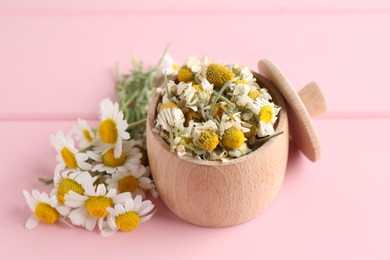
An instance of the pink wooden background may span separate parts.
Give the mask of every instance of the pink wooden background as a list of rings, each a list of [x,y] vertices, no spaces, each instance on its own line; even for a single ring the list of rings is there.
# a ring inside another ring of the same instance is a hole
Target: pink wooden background
[[[390,76],[390,2],[385,0],[359,1],[346,0],[336,1],[249,1],[180,1],[176,0],[158,1],[102,1],[52,1],[2,0],[0,4],[0,150],[2,184],[0,190],[0,234],[2,258],[13,259],[41,258],[72,259],[112,259],[117,258],[152,259],[390,259],[390,171],[388,165],[390,158]],[[38,176],[51,177],[55,163],[55,151],[49,144],[49,136],[59,129],[70,130],[78,116],[95,121],[99,101],[105,97],[115,98],[113,74],[114,63],[119,63],[123,71],[129,68],[131,54],[148,64],[155,63],[164,47],[169,43],[172,56],[180,63],[189,55],[210,55],[214,61],[243,63],[255,69],[258,60],[267,57],[275,61],[298,89],[313,79],[321,85],[328,99],[329,113],[314,120],[323,145],[323,159],[314,165],[292,147],[285,181],[278,197],[269,210],[252,221],[232,228],[214,229],[201,228],[184,222],[175,217],[160,201],[156,201],[158,210],[154,218],[132,233],[122,233],[103,240],[98,234],[57,225],[52,226],[42,225],[32,231],[27,231],[23,224],[30,214],[21,192],[22,189],[50,190],[36,181]]]

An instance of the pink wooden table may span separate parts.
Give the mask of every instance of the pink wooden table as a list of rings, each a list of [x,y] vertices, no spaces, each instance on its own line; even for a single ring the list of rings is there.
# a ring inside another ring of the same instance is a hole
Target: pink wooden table
[[[246,0],[234,2],[200,0],[189,2],[175,0],[161,1],[64,1],[60,2],[48,1],[0,1],[0,149],[2,185],[0,191],[0,235],[2,259],[93,259],[302,259],[390,259],[390,171],[388,165],[390,158],[390,81],[389,72],[390,50],[390,2],[383,0],[362,1],[358,2],[349,0],[316,2],[305,0],[295,2]],[[311,80],[316,80],[322,87],[328,99],[329,113],[314,121],[323,145],[323,159],[314,165],[292,147],[285,180],[278,198],[266,212],[250,222],[230,228],[212,229],[198,227],[179,220],[160,201],[156,201],[158,211],[152,219],[132,233],[121,233],[107,239],[101,238],[98,233],[69,228],[61,225],[42,225],[29,232],[23,226],[30,213],[21,191],[36,188],[46,191],[50,189],[38,183],[37,176],[52,177],[55,161],[55,151],[49,144],[49,135],[60,129],[70,130],[78,116],[95,121],[99,101],[105,97],[115,98],[113,74],[114,63],[119,63],[124,70],[129,67],[131,53],[148,64],[155,63],[166,43],[170,43],[170,52],[180,63],[191,54],[210,55],[214,61],[243,63],[255,69],[258,60],[265,57],[273,59],[281,68],[298,89]]]

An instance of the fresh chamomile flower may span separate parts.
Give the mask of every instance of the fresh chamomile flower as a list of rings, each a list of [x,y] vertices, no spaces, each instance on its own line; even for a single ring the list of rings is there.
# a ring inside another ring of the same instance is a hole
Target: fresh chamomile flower
[[[185,121],[185,118],[183,113],[181,109],[177,108],[168,108],[160,111],[157,117],[156,122],[156,127],[157,129],[161,129],[169,132],[174,128],[178,128],[178,129],[182,128]]]
[[[107,173],[112,174],[120,172],[126,172],[132,169],[135,165],[139,165],[142,157],[141,151],[139,147],[141,143],[140,141],[131,140],[123,142],[123,148],[121,153],[119,157],[114,157],[114,147],[102,154],[96,153],[89,151],[88,154],[93,160],[97,162],[97,164],[93,166],[92,171],[106,172]]]
[[[133,196],[140,195],[144,198],[145,196],[145,191],[152,190],[153,186],[152,180],[148,177],[145,176],[147,168],[142,165],[133,166],[132,169],[126,172],[118,172],[112,175],[105,180],[108,189],[116,189],[119,193],[128,192],[132,193]]]
[[[67,168],[72,169],[78,169],[87,170],[91,169],[91,164],[86,162],[89,158],[87,154],[79,152],[75,147],[74,141],[68,134],[66,137],[62,131],[58,131],[56,135],[51,135],[50,138],[51,143],[55,149],[58,154],[56,158],[59,163],[61,169]]]
[[[59,206],[57,208],[58,212],[63,216],[67,215],[71,209],[71,208],[65,205],[65,195],[70,191],[83,195],[85,191],[83,185],[88,182],[95,182],[99,176],[92,177],[89,172],[83,172],[71,170],[67,170],[61,172],[59,167],[56,167],[53,180],[54,186],[50,194],[56,196],[58,201]]]
[[[114,148],[114,157],[120,157],[122,152],[122,144],[123,140],[127,140],[130,138],[130,134],[126,131],[128,127],[128,124],[124,118],[123,112],[119,110],[119,104],[117,103],[113,104],[109,98],[101,100],[100,107],[100,123],[98,127],[99,144],[96,146],[96,150],[102,153]]]
[[[45,192],[40,193],[39,191],[34,189],[31,194],[25,190],[23,190],[23,194],[25,198],[28,205],[34,214],[30,216],[25,225],[26,228],[29,229],[35,228],[40,222],[45,222],[43,223],[51,224],[60,219],[60,215],[56,208],[58,205],[57,199],[55,195],[49,197]]]
[[[179,68],[179,67],[170,54],[167,53],[163,56],[162,61],[161,70],[163,74],[170,75],[176,74],[178,72]]]
[[[107,220],[107,225],[106,222],[102,230],[101,235],[105,237],[115,234],[118,230],[126,232],[132,231],[138,227],[140,223],[142,223],[150,219],[155,212],[150,212],[153,210],[154,206],[150,200],[142,201],[142,196],[136,196],[134,199],[132,198],[127,199],[123,204],[117,204],[113,207],[106,208],[109,213]]]
[[[75,138],[79,143],[79,147],[87,147],[93,144],[93,143],[95,139],[95,134],[91,129],[88,124],[85,120],[79,118],[78,120],[78,124],[76,125],[75,126],[73,131],[75,134]]]
[[[106,208],[111,207],[117,203],[124,203],[125,200],[131,198],[131,194],[128,192],[117,194],[117,191],[114,189],[110,189],[107,191],[105,184],[100,184],[95,188],[92,182],[89,182],[84,185],[85,193],[82,195],[73,191],[69,191],[69,193],[65,195],[65,204],[73,209],[68,216],[71,221],[73,225],[84,226],[88,231],[92,231],[97,223],[100,229],[102,228],[102,224],[104,219],[108,213]]]

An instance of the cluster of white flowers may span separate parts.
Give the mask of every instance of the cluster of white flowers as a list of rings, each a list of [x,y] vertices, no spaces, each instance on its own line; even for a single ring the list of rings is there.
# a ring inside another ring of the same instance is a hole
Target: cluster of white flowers
[[[275,134],[274,128],[280,108],[272,102],[272,98],[267,89],[259,85],[249,67],[236,64],[232,65],[224,65],[210,62],[208,58],[200,60],[195,57],[189,57],[184,65],[180,67],[173,63],[173,59],[170,57],[165,60],[169,68],[176,68],[176,70],[165,70],[171,73],[177,71],[177,79],[168,81],[160,90],[163,99],[158,108],[158,114],[156,119],[154,131],[162,136],[170,145],[172,151],[176,152],[180,156],[188,156],[205,160],[217,160],[224,161],[242,156],[252,151],[255,143],[263,139],[264,140]]]
[[[154,184],[150,177],[149,167],[145,165],[146,157],[145,149],[141,140],[132,140],[127,130],[129,124],[124,120],[124,116],[117,103],[113,104],[110,99],[103,99],[100,104],[100,121],[97,129],[91,129],[85,120],[79,119],[77,125],[67,136],[61,131],[49,138],[56,151],[58,164],[55,169],[53,181],[54,187],[49,195],[35,190],[31,192],[23,191],[26,200],[33,213],[26,223],[28,229],[34,228],[39,222],[53,223],[58,220],[77,226],[81,226],[90,231],[94,230],[97,226],[103,236],[111,235],[118,231],[130,231],[134,229],[141,223],[149,219],[152,215],[154,206],[150,200],[145,200],[146,192],[150,192],[154,197],[158,197]]]

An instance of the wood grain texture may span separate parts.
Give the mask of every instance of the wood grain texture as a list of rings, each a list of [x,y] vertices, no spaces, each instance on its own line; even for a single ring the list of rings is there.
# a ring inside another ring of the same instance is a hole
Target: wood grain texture
[[[303,101],[300,97],[298,93],[286,77],[276,65],[270,59],[262,59],[258,64],[259,72],[269,79],[278,89],[285,100],[287,105],[286,109],[287,111],[289,122],[291,139],[310,160],[314,162],[320,159],[321,153],[321,149],[320,142],[308,111]],[[325,98],[317,85],[312,84],[304,88],[302,93],[303,93],[304,98],[313,114],[317,114],[326,110]],[[316,97],[317,100],[312,99],[309,97]],[[318,100],[322,102],[314,102]]]
[[[170,151],[169,146],[160,136],[152,132],[155,122],[157,105],[161,100],[160,94],[155,94],[152,99],[148,110],[147,135],[148,156],[152,174],[160,197],[168,207],[179,217],[191,223],[208,227],[222,227],[236,225],[252,219],[265,210],[275,200],[283,181],[288,157],[289,137],[288,123],[284,101],[277,89],[271,84],[266,84],[275,103],[282,107],[279,116],[276,133],[283,131],[282,135],[272,139],[250,154],[230,161],[226,163],[199,160],[187,157],[179,157]],[[260,80],[261,75],[253,74]],[[261,81],[265,81],[264,77]]]

